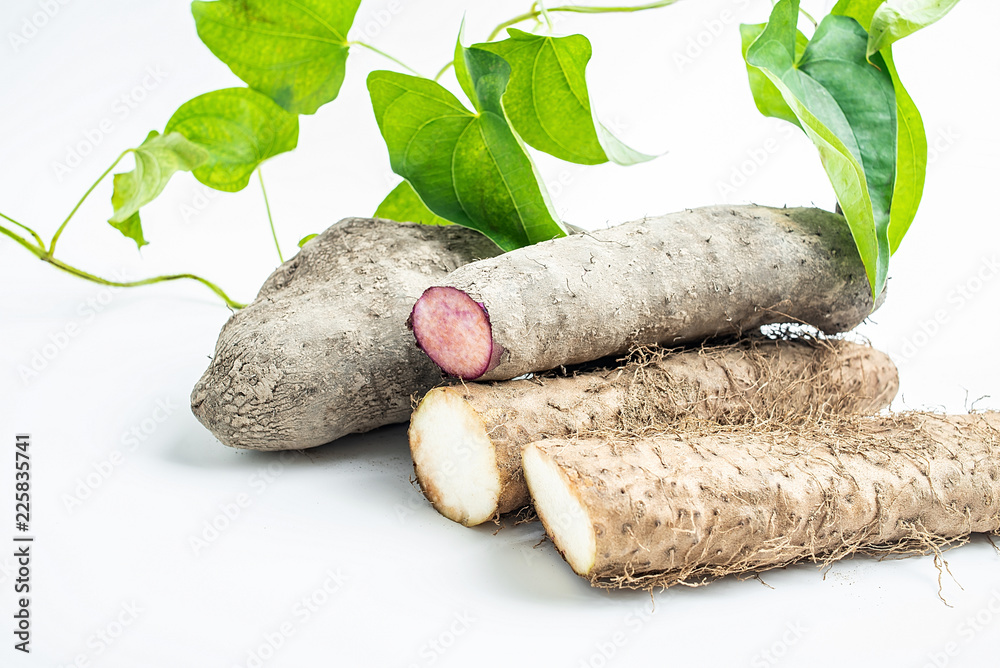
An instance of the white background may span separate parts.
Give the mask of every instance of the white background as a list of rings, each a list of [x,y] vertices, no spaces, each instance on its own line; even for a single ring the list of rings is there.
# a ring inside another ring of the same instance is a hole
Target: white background
[[[439,517],[410,484],[411,466],[402,425],[285,457],[227,449],[197,423],[186,406],[190,389],[205,367],[228,311],[201,285],[173,284],[113,292],[58,272],[0,237],[0,464],[1,542],[12,537],[13,434],[27,430],[33,436],[33,654],[13,652],[13,548],[0,547],[0,666],[121,666],[506,665],[513,661],[560,666],[995,665],[1000,645],[1000,558],[982,536],[947,555],[952,575],[940,580],[949,608],[938,598],[938,573],[930,557],[882,563],[863,558],[834,566],[824,577],[811,565],[766,573],[763,581],[727,579],[702,588],[649,594],[597,592],[574,575],[534,526],[467,529]],[[799,132],[759,115],[750,97],[739,52],[738,22],[763,22],[770,4],[763,0],[690,1],[642,15],[559,17],[559,33],[585,32],[595,45],[589,73],[592,98],[601,117],[635,148],[667,154],[647,165],[579,167],[538,156],[561,216],[589,228],[718,202],[834,206],[831,190],[812,146]],[[1000,229],[996,201],[1000,156],[997,119],[997,3],[966,0],[941,23],[898,45],[897,67],[923,114],[932,148],[924,205],[892,265],[888,302],[860,332],[896,357],[903,383],[895,408],[998,408],[997,374]],[[240,84],[198,41],[186,1],[64,0],[53,17],[15,50],[10,40],[38,10],[40,0],[5,0],[0,15],[0,210],[49,234],[117,154],[162,126],[179,104],[202,92]],[[149,246],[141,251],[107,225],[111,181],[103,183],[69,226],[59,249],[64,259],[101,275],[134,278],[175,271],[193,271],[218,282],[238,299],[249,300],[276,264],[259,187],[208,199],[190,175],[179,175],[143,214]],[[393,66],[369,51],[353,50],[341,98],[301,122],[300,148],[266,163],[264,170],[281,243],[289,256],[297,240],[344,217],[370,214],[394,182],[363,85],[368,70]],[[493,25],[528,8],[528,2],[364,1],[353,31],[431,76],[449,58],[464,11],[468,41],[483,40]],[[113,129],[62,179],[54,168],[106,118]],[[819,1],[805,4],[819,16],[833,3]],[[148,67],[163,79],[142,90]],[[226,527],[209,541],[211,523]]]

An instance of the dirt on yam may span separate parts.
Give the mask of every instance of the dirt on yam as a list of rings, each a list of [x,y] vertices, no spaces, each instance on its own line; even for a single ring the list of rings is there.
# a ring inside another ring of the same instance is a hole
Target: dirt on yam
[[[246,308],[232,315],[221,331],[211,363],[192,391],[191,404],[195,416],[227,446],[265,450],[301,449],[321,445],[345,435],[407,420],[411,411],[411,394],[422,394],[442,380],[441,371],[416,348],[405,323],[413,303],[423,291],[463,264],[499,253],[499,249],[482,235],[459,226],[428,226],[352,217],[336,224],[306,244],[296,256],[279,267],[266,281],[256,299]]]

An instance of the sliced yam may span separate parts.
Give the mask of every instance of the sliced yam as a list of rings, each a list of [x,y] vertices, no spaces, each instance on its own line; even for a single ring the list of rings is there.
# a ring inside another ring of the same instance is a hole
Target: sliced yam
[[[610,435],[573,439],[550,439],[529,444],[523,452],[524,473],[536,510],[550,538],[575,572],[599,586],[641,588],[679,584],[698,585],[728,574],[749,574],[802,561],[824,564],[856,554],[901,554],[938,553],[941,548],[966,541],[970,533],[1000,531],[1000,413],[957,415],[908,413],[797,426],[793,429],[765,429],[748,425],[671,431],[658,435],[632,438]]]
[[[735,344],[680,351],[643,351],[623,365],[577,372],[567,377],[546,377],[490,383],[466,383],[429,392],[413,413],[409,436],[418,481],[435,508],[452,520],[471,525],[523,508],[531,503],[521,468],[521,448],[529,442],[552,437],[566,437],[593,430],[629,431],[657,425],[671,425],[690,418],[732,423],[779,421],[789,423],[822,416],[877,412],[890,404],[898,388],[898,371],[886,355],[869,347],[845,341],[782,341],[757,338]],[[493,500],[490,509],[483,506],[486,499]]]

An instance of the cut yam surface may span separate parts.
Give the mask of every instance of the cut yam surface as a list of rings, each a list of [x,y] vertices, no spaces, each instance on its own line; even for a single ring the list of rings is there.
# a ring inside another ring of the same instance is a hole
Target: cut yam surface
[[[528,444],[523,453],[525,475],[531,489],[535,490],[535,510],[551,535],[558,535],[557,547],[574,571],[582,576],[588,574],[595,564],[597,547],[595,525],[576,491],[576,487],[554,460],[533,444]]]
[[[489,318],[485,308],[462,291],[451,287],[433,287],[425,291],[414,307],[411,316],[411,325],[418,345],[445,373],[466,380],[473,380],[480,377],[496,365],[500,352],[494,344]]]
[[[500,491],[500,481],[494,448],[482,419],[462,397],[460,393],[450,388],[436,388],[428,393],[422,401],[420,412],[412,417],[409,433],[411,453],[421,488],[436,510],[449,519],[470,526],[486,522],[495,515]]]

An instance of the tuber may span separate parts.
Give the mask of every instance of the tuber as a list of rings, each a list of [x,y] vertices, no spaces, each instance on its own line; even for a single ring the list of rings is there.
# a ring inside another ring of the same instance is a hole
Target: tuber
[[[500,252],[495,245],[477,232],[456,226],[427,226],[376,219],[352,218],[341,221],[304,245],[300,252],[272,273],[251,305],[233,315],[222,329],[212,361],[192,392],[191,403],[195,416],[227,446],[267,450],[298,449],[321,445],[350,433],[364,432],[386,424],[406,421],[411,411],[411,394],[424,392],[441,381],[441,373],[415,346],[405,323],[410,307],[423,290],[461,265]]]
[[[687,416],[726,423],[761,422],[778,419],[786,422],[855,413],[874,413],[888,406],[898,390],[897,370],[887,356],[867,346],[839,340],[771,340],[760,337],[734,344],[679,351],[639,350],[627,364],[560,377],[545,377],[489,383],[473,383],[435,388],[426,394],[411,417],[409,440],[416,476],[422,490],[440,514],[470,527],[530,504],[521,469],[521,448],[529,442],[549,437],[569,437],[586,430],[628,430],[675,423]]]
[[[679,584],[698,585],[727,574],[749,574],[802,561],[824,564],[861,552],[879,555],[938,552],[941,547],[962,542],[973,532],[996,532],[1000,527],[1000,413],[953,415],[905,413],[888,416],[817,422],[793,427],[715,426],[671,430],[648,436],[595,435],[581,439],[553,439],[529,444],[523,451],[524,472],[536,511],[553,542],[575,572],[599,586],[641,588]]]
[[[418,345],[448,374],[468,380],[497,380],[622,354],[641,345],[676,346],[721,335],[749,333],[762,325],[783,322],[807,323],[828,334],[848,331],[863,321],[875,307],[865,270],[844,218],[815,208],[779,209],[758,206],[716,207],[689,210],[547,241],[467,265],[427,290],[414,305],[410,320]]]

